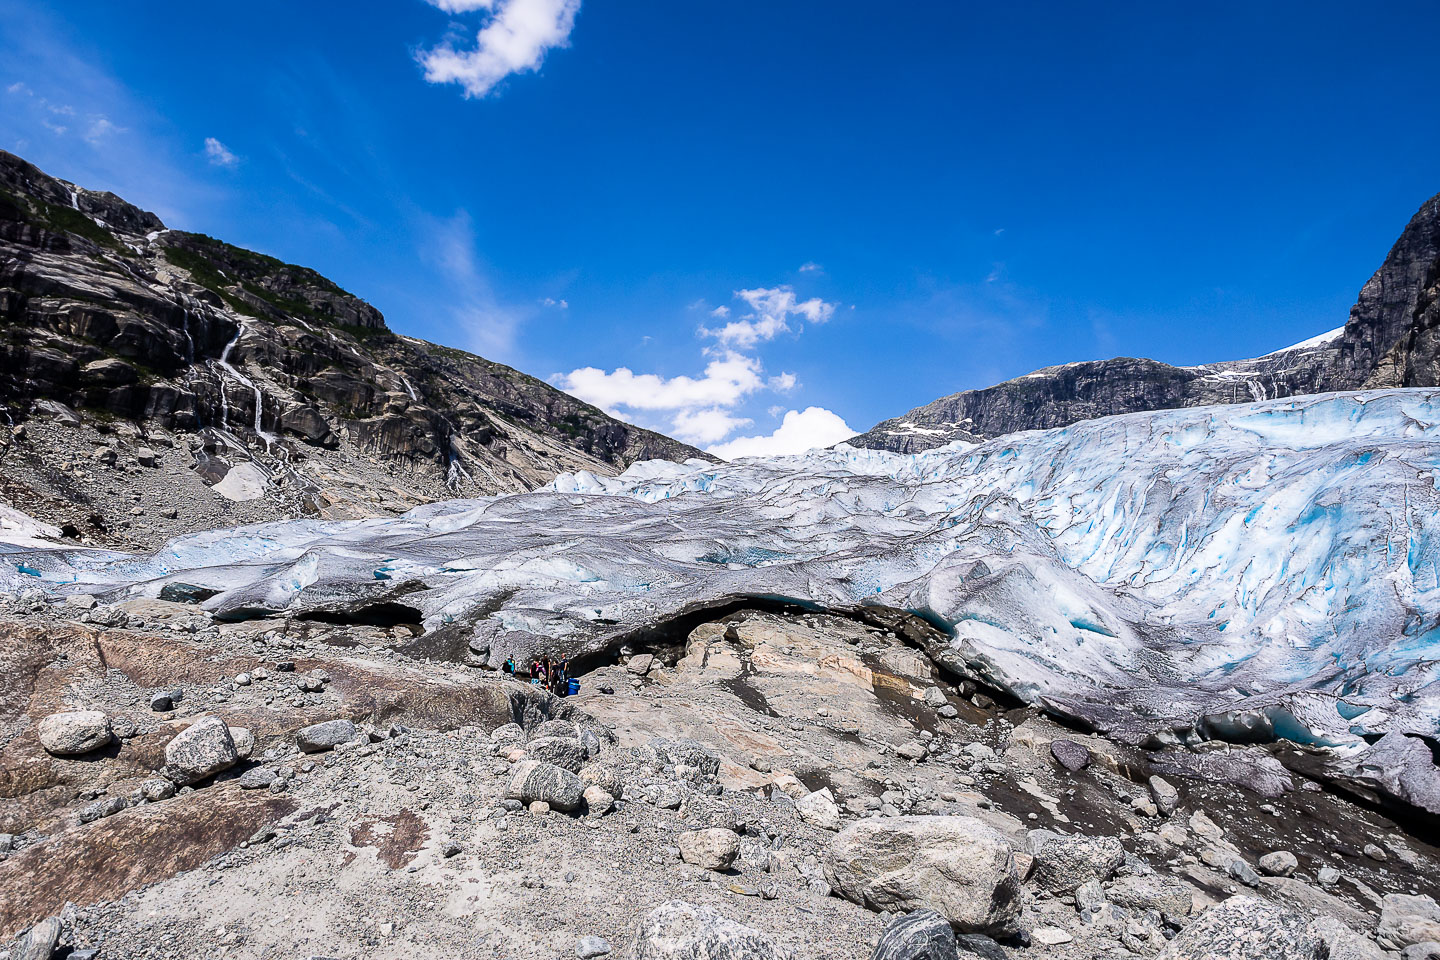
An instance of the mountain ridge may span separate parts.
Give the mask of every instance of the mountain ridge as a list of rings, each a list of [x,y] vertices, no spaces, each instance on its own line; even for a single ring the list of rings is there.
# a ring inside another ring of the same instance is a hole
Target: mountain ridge
[[[533,490],[561,472],[583,470],[609,475],[645,459],[712,459],[695,448],[620,421],[536,378],[458,349],[394,333],[376,308],[313,270],[195,233],[168,229],[158,217],[109,193],[89,191],[48,175],[19,157],[0,151],[0,402],[13,423],[33,426],[21,439],[9,435],[3,473],[42,500],[73,500],[77,471],[87,481],[103,474],[129,491],[143,458],[201,500],[205,493],[174,471],[184,466],[228,503],[252,503],[237,519],[273,519],[282,515],[354,516],[401,510],[440,498]],[[74,447],[97,446],[96,462],[77,464]],[[152,453],[189,447],[191,463],[183,456]],[[84,437],[54,433],[57,422]]]

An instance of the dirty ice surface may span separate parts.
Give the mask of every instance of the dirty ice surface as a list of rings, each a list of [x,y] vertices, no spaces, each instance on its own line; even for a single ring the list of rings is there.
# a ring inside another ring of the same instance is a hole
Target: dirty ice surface
[[[1259,725],[1282,737],[1364,752],[1362,736],[1407,731],[1432,736],[1440,725],[1440,495],[1440,391],[1410,388],[1127,415],[908,455],[847,448],[727,464],[646,462],[613,479],[567,473],[536,493],[426,505],[396,519],[279,522],[181,537],[151,557],[37,546],[33,535],[8,549],[0,587],[152,596],[173,580],[221,591],[205,604],[220,616],[341,609],[392,598],[419,611],[427,629],[474,630],[497,658],[539,642],[595,652],[626,632],[694,606],[746,595],[793,598],[833,608],[872,603],[915,611],[952,634],[929,652],[951,667],[1029,700],[1084,716],[1117,710],[1155,725],[1179,717],[1224,737]]]

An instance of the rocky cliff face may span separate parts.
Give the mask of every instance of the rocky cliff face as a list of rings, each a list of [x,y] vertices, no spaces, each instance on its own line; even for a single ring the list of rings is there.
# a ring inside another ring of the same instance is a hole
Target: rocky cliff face
[[[19,158],[0,151],[0,403],[19,433],[12,431],[0,465],[10,495],[102,508],[86,487],[109,482],[113,493],[134,487],[145,470],[160,470],[158,491],[176,483],[200,507],[208,485],[225,504],[252,503],[231,520],[260,519],[297,511],[352,515],[411,506],[434,498],[527,490],[576,468],[611,475],[640,459],[705,457],[694,448],[620,422],[541,381],[467,353],[394,334],[377,309],[317,273],[198,234],[168,230],[157,217],[107,193],[89,191],[49,176]]]
[[[848,444],[912,454],[957,440],[976,441],[1023,430],[1061,427],[1083,420],[1131,412],[1269,399],[1337,390],[1400,386],[1434,386],[1440,383],[1440,198],[1438,194],[1418,210],[1381,266],[1363,288],[1344,327],[1264,357],[1182,368],[1147,359],[1119,358],[1054,366],[994,386],[950,395],[883,422]]]

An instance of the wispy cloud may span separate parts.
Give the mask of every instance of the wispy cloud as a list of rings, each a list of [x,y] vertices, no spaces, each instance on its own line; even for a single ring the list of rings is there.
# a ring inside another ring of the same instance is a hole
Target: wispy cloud
[[[823,272],[821,265],[813,261],[808,261],[800,266],[798,269],[800,273],[806,273]]]
[[[564,299],[557,299],[550,297],[545,297],[539,302],[544,306],[557,308],[563,310],[569,309],[569,305],[568,301]]]
[[[516,338],[524,317],[519,310],[501,303],[496,296],[478,256],[474,227],[468,212],[462,210],[444,219],[418,215],[418,227],[422,240],[422,254],[436,269],[443,284],[452,319],[467,348],[489,359],[507,361],[515,360]]]
[[[714,338],[727,348],[747,349],[794,329],[790,324],[792,320],[802,320],[814,324],[824,323],[833,316],[836,305],[817,298],[799,301],[793,287],[782,285],[772,288],[743,289],[735,292],[735,297],[749,306],[750,312],[717,328],[701,327],[702,334]],[[711,315],[723,319],[729,317],[730,311],[725,307],[718,307]]]
[[[204,151],[208,160],[212,165],[224,168],[235,168],[239,163],[239,157],[235,154],[220,141],[213,137],[207,137],[204,142]]]
[[[419,53],[418,58],[428,83],[459,83],[467,97],[483,97],[491,93],[501,81],[512,74],[538,70],[550,49],[567,46],[581,4],[579,0],[429,0],[433,5],[450,14],[459,15],[484,11],[490,16],[477,34],[474,47],[462,49],[449,42]]]

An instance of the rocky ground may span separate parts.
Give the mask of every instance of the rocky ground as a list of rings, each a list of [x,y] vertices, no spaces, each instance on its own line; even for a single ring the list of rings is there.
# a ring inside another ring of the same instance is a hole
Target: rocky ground
[[[1161,755],[1080,734],[942,677],[926,657],[885,626],[791,609],[738,609],[680,632],[660,630],[586,669],[578,696],[560,699],[471,663],[419,660],[414,630],[275,619],[220,624],[192,605],[139,599],[107,608],[78,599],[55,605],[37,594],[7,598],[0,615],[0,937],[15,937],[9,957],[469,957],[995,958],[1424,956],[1440,932],[1440,852],[1413,831],[1296,776],[1270,797],[1217,779],[1189,779]]]

